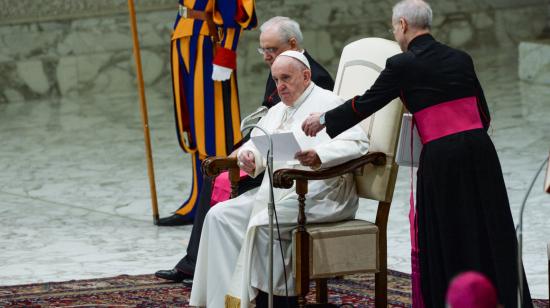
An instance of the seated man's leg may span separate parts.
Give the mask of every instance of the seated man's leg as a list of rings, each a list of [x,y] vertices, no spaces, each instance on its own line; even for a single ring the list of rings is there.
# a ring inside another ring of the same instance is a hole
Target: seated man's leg
[[[194,273],[201,236],[201,233],[205,218],[210,209],[210,203],[212,192],[213,178],[205,178],[200,195],[199,203],[189,242],[186,250],[187,254],[176,266],[178,270],[192,274]]]
[[[195,220],[189,242],[187,248],[187,254],[176,266],[177,269],[183,271],[183,272],[194,273],[200,241],[202,228],[206,215],[211,208],[210,203],[212,192],[213,181],[204,182],[202,191],[196,215]],[[246,177],[239,182],[238,196],[250,190],[260,186],[262,181],[262,176],[255,177],[257,178]]]
[[[228,291],[241,247],[245,236],[250,215],[254,205],[253,194],[246,194],[240,197],[223,202],[211,209],[206,216],[203,226],[192,290],[190,306],[196,306],[223,307],[225,295]]]
[[[289,296],[295,296],[295,280],[292,272],[292,248],[291,235],[296,225],[280,224],[279,229],[282,240],[279,240],[276,224],[274,227],[273,261],[274,291],[274,295],[281,296],[286,296],[287,288]],[[267,254],[269,247],[269,226],[263,225],[257,227],[251,261],[251,286],[266,293],[268,292],[268,283],[265,272],[268,267],[268,261]],[[281,244],[284,257],[284,264],[281,254]],[[285,270],[286,272],[286,289],[285,286]]]
[[[288,302],[291,307],[295,307],[297,303],[297,298],[295,295],[295,279],[292,270],[292,233],[295,229],[298,212],[297,200],[288,200],[284,201],[280,201],[276,206],[279,225],[279,233],[277,230],[277,225],[274,224],[273,262],[274,294],[274,303],[277,302],[280,307],[286,307]],[[259,307],[262,307],[262,296],[269,292],[266,270],[268,266],[269,232],[269,222],[268,211],[266,210],[254,218],[252,223],[257,224],[252,253],[250,267],[250,286],[258,291],[259,297]],[[284,256],[284,262],[281,253],[281,250]],[[286,272],[286,285],[285,282],[285,270]]]
[[[201,232],[205,217],[210,209],[210,204],[212,195],[213,179],[205,176],[199,197],[198,206],[189,242],[186,250],[187,254],[182,258],[172,270],[163,270],[155,272],[157,277],[178,282],[180,282],[185,279],[192,279],[194,273],[201,236]],[[250,190],[260,186],[263,178],[263,173],[255,178],[247,177],[242,180],[239,184],[238,194],[240,195]]]
[[[156,272],[155,275],[160,278],[170,280],[177,282],[181,282],[185,279],[192,279],[195,268],[203,223],[206,215],[210,208],[210,202],[212,191],[212,187],[213,183],[212,178],[204,177],[202,188],[199,195],[198,206],[189,242],[187,248],[187,255],[178,262],[174,269],[170,270],[161,270]]]
[[[295,296],[295,281],[292,271],[291,255],[292,251],[291,244],[291,233],[295,226],[280,226],[280,229],[282,241],[280,243],[275,224],[274,234],[273,259],[274,267],[274,296],[273,301],[274,307],[297,307],[297,296]],[[267,277],[265,271],[268,267],[268,259],[266,254],[269,247],[269,226],[260,226],[256,231],[256,237],[252,259],[251,285],[258,290],[258,294],[255,300],[256,308],[264,308],[268,307],[268,281],[262,277]],[[283,269],[287,270],[286,271],[288,298],[285,286]],[[281,256],[281,244],[285,259],[285,265],[283,268],[283,260]]]
[[[263,172],[254,178],[248,176],[244,178],[239,182],[238,191],[238,195],[240,195],[252,189],[256,188],[260,186],[263,180],[264,173]]]

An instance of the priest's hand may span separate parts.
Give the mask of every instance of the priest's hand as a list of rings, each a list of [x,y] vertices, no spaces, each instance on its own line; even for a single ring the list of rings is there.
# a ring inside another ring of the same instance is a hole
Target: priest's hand
[[[249,174],[254,174],[255,168],[256,168],[255,163],[255,159],[253,153],[249,151],[244,150],[246,151],[241,151],[238,155],[237,160],[238,158],[238,164],[241,170],[242,170]]]
[[[317,133],[322,130],[325,126],[320,124],[320,117],[322,113],[315,112],[310,114],[303,123],[302,125],[302,129],[307,136],[312,136],[312,137],[316,136]]]
[[[303,166],[312,167],[310,168],[316,169],[321,165],[321,161],[316,151],[314,150],[304,150],[306,151],[301,151],[296,153],[295,155],[295,159],[297,159]]]

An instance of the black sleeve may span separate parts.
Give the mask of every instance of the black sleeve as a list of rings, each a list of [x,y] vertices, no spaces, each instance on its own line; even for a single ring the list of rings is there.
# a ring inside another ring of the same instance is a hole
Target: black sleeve
[[[491,118],[488,106],[483,90],[475,72],[475,67],[472,58],[466,54],[468,58],[471,68],[474,80],[474,89],[478,104],[478,112],[479,110],[481,120],[486,131],[490,125]]]
[[[347,101],[341,105],[327,112],[325,116],[327,134],[333,138],[342,132],[354,126],[358,123],[383,107],[395,98],[399,96],[401,87],[401,83],[398,65],[393,64],[390,57],[386,62],[386,67],[381,73],[374,83],[371,88],[366,91],[362,96],[357,96]]]
[[[482,122],[485,129],[486,130],[488,129],[490,125],[491,117],[490,113],[483,90],[477,77],[476,75],[475,80],[475,88],[478,104],[478,110],[479,110]]]
[[[360,96],[357,96],[351,100],[349,100],[337,107],[333,109],[326,112],[325,117],[326,132],[332,139],[344,131],[352,127],[361,121],[363,118],[359,117],[359,115],[355,113],[352,107],[352,103],[353,99],[356,99]]]
[[[322,88],[327,90],[332,91],[334,87],[334,80],[325,68],[316,62],[312,59],[310,63],[311,63],[311,75],[312,73],[311,79],[316,85]]]
[[[311,77],[312,81],[318,86],[329,91],[333,91],[334,87],[334,81],[330,74],[322,65],[317,62],[305,50],[304,54],[310,63],[312,76]]]

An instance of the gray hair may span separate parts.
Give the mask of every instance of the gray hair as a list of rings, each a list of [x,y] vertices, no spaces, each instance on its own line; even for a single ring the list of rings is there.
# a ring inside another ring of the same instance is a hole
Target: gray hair
[[[303,37],[302,33],[300,29],[300,25],[294,20],[290,18],[282,16],[275,16],[263,23],[260,28],[260,32],[263,32],[270,28],[275,27],[280,35],[283,42],[286,42],[292,38],[295,38],[298,45],[300,47],[303,41]]]
[[[402,0],[393,7],[393,11],[392,20],[393,23],[397,22],[400,18],[404,18],[411,27],[422,29],[427,29],[431,28],[433,15],[432,10],[429,4],[424,1],[420,0]]]

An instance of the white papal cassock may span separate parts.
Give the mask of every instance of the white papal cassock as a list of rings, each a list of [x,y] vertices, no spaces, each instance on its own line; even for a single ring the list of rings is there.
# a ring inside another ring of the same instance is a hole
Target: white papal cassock
[[[267,263],[269,242],[267,205],[269,200],[269,177],[265,175],[261,186],[238,197],[221,203],[211,209],[206,216],[201,237],[190,302],[191,306],[206,306],[210,308],[224,307],[225,300],[232,307],[236,306],[247,307],[257,294],[257,290],[268,291],[268,270]],[[368,147],[368,141],[365,133],[358,125],[331,140],[324,130],[315,137],[306,137],[301,128],[301,124],[310,113],[327,111],[341,104],[343,100],[333,93],[316,86],[312,82],[291,108],[281,102],[272,108],[257,124],[269,132],[292,131],[303,149],[315,149],[322,162],[321,167],[332,166],[366,154]],[[330,222],[354,218],[358,204],[353,176],[350,174],[326,180],[310,181],[305,208],[308,222]],[[274,189],[274,197],[285,259],[285,265],[289,295],[295,295],[295,278],[292,272],[291,247],[291,233],[296,226],[298,210],[297,196],[294,187],[290,189]],[[274,295],[285,296],[284,275],[278,237],[275,231],[274,254]],[[265,169],[265,160],[250,141],[241,146],[240,151],[250,150],[254,153],[256,166],[254,177]],[[274,169],[306,167],[282,162],[274,162]],[[263,134],[257,129],[252,131],[252,136]]]

